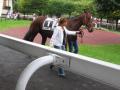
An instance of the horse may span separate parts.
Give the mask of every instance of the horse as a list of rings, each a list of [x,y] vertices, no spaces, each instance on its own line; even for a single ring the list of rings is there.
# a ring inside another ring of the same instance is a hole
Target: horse
[[[47,17],[43,16],[40,16],[36,18],[31,24],[28,31],[24,37],[23,39],[29,41],[31,41],[32,42],[37,34],[39,33],[42,37],[42,41],[41,44],[44,45],[45,45],[47,38],[51,38],[53,33],[53,31],[51,30],[43,30],[42,28],[44,21]],[[81,15],[74,18],[67,19],[68,21],[68,25],[66,26],[68,30],[74,31],[78,31],[81,26],[84,25],[87,27],[88,32],[93,32],[94,28],[93,30],[92,15],[90,12],[85,12],[81,14]]]

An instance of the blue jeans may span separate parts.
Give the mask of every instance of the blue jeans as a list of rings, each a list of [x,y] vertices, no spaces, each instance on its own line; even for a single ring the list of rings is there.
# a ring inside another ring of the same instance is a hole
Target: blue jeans
[[[69,51],[69,52],[78,53],[78,45],[77,40],[73,41],[68,41]],[[74,52],[73,50],[74,47]]]
[[[61,76],[65,76],[64,68],[63,67],[59,67],[58,70],[58,75]],[[58,49],[65,50],[65,46],[64,45],[62,46],[58,46],[54,45],[54,48]]]

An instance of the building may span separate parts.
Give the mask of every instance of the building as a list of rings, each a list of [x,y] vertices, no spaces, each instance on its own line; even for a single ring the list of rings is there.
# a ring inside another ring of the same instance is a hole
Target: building
[[[13,0],[0,0],[0,17],[3,12],[4,14],[6,10],[7,11],[9,9],[13,10],[12,1]]]

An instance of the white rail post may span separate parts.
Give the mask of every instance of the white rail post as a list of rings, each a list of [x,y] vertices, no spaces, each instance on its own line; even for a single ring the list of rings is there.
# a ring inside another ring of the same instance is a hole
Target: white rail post
[[[54,62],[56,54],[55,56],[55,54],[51,54],[53,55],[44,56],[33,61],[27,66],[21,74],[19,78],[17,83],[16,88],[15,90],[25,90],[26,88],[26,86],[30,78],[34,73],[36,71],[41,67],[43,66],[51,63]]]

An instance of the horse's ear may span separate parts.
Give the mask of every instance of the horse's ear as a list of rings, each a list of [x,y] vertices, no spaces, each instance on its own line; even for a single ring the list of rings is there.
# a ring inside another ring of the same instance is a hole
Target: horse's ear
[[[93,17],[91,13],[91,20],[93,20]]]

